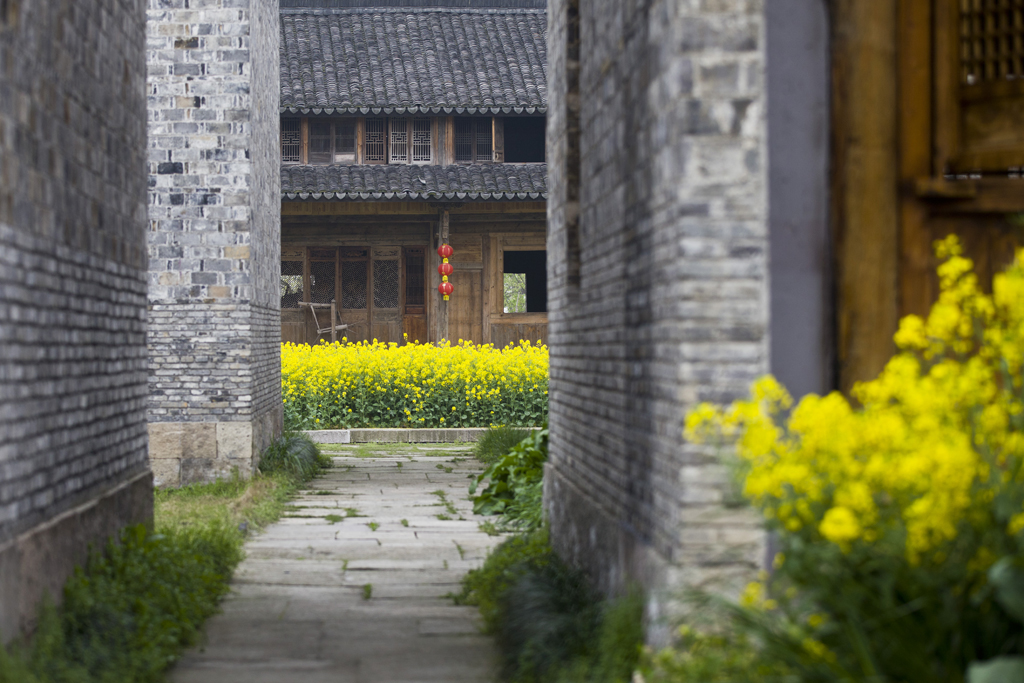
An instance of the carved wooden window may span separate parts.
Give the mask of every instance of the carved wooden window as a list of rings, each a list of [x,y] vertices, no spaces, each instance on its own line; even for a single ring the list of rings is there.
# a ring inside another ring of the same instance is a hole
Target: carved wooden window
[[[408,161],[409,147],[409,119],[396,119],[394,118],[390,120],[390,155],[389,159],[390,163],[404,163]]]
[[[368,276],[368,249],[364,247],[344,247],[341,254],[342,259],[341,266],[342,275],[341,279],[342,309],[348,309],[359,310],[367,308]]]
[[[332,248],[311,248],[309,254],[310,259],[309,270],[310,302],[328,304],[334,302],[336,298],[337,266],[336,250]]]
[[[454,136],[455,158],[456,162],[487,162],[493,160],[493,120],[488,117],[456,117],[454,121]]]
[[[281,262],[281,277],[280,288],[282,309],[299,307],[299,302],[303,300],[303,268],[304,264],[302,260],[291,260]]]
[[[316,119],[310,118],[309,123],[309,164],[355,163],[355,120],[346,120]]]
[[[936,17],[935,92],[937,169],[941,172],[958,176],[980,174],[1006,175],[1010,170],[1024,166],[1024,128],[1021,124],[1021,113],[1024,109],[1024,0],[938,0]]]
[[[432,159],[432,144],[431,135],[432,123],[430,119],[391,118],[389,122],[390,133],[389,146],[389,163],[430,163]]]
[[[397,309],[399,305],[400,288],[399,283],[399,262],[397,258],[373,258],[373,302],[374,308],[385,309]],[[398,256],[396,248],[393,256]]]
[[[366,118],[365,123],[364,146],[363,159],[364,163],[385,163],[387,159],[386,146],[387,148],[387,119],[383,118]]]
[[[281,120],[281,153],[282,163],[287,164],[297,164],[302,162],[301,118],[286,118]]]
[[[405,267],[405,315],[419,315],[425,313],[425,247],[407,247],[404,249]]]
[[[1024,0],[961,0],[960,27],[961,79],[964,85],[970,85],[1016,79],[1024,76]]]

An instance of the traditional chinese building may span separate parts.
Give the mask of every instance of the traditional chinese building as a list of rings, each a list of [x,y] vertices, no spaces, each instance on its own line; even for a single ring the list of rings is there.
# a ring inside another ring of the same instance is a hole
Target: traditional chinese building
[[[383,0],[282,0],[280,21],[282,249],[281,258],[281,324],[283,341],[313,343],[334,336],[383,342],[465,340],[502,346],[522,339],[547,340],[545,114],[547,110],[547,20],[544,0],[406,1],[401,8]],[[446,243],[453,247],[450,300],[439,294],[438,245]]]

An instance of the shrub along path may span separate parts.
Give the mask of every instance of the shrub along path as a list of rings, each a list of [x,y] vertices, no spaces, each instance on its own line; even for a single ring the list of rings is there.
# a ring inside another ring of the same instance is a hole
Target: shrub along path
[[[208,621],[205,647],[187,653],[169,675],[173,683],[253,683],[289,681],[347,683],[491,683],[496,675],[496,652],[489,637],[481,635],[477,608],[453,605],[446,594],[459,591],[459,579],[471,568],[481,565],[489,548],[501,541],[479,531],[467,497],[468,476],[484,469],[464,445],[381,444],[334,448],[334,466],[300,494],[282,520],[245,544],[246,558],[237,570],[222,613]]]

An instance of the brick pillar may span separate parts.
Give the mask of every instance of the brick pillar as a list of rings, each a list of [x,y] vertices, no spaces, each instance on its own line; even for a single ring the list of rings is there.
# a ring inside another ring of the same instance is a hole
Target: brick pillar
[[[280,271],[280,218],[278,10],[275,0],[150,0],[148,14],[149,178],[149,425],[151,461],[158,485],[180,485],[227,476],[236,468],[244,476],[251,474],[264,447],[281,428],[279,275]]]

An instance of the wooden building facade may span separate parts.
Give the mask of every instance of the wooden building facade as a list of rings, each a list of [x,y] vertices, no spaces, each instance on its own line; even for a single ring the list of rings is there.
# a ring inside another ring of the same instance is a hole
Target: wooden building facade
[[[309,8],[281,2],[282,340],[312,344],[335,337],[356,341],[406,342],[469,341],[503,346],[523,339],[547,341],[546,272],[546,166],[544,162],[546,97],[546,17],[544,0],[473,1],[454,8],[443,2],[411,2],[399,8],[374,0],[346,1]],[[445,302],[439,292],[438,245],[451,244],[454,293]]]

